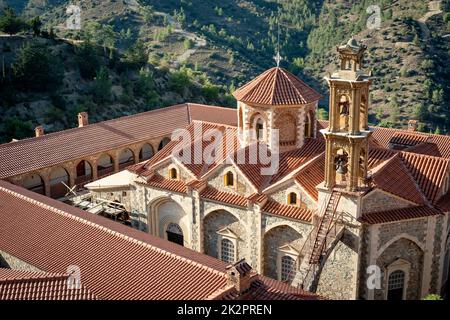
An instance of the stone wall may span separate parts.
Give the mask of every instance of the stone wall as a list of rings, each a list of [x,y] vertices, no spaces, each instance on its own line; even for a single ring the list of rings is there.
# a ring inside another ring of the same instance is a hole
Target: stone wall
[[[433,240],[432,264],[431,268],[431,272],[430,293],[439,293],[440,288],[438,283],[439,281],[439,276],[444,272],[441,270],[440,263],[442,256],[445,255],[446,249],[442,247],[442,242],[445,235],[443,228],[444,218],[443,216],[439,216],[436,218],[435,229],[435,236]]]
[[[407,284],[406,299],[409,300],[417,300],[421,298],[422,275],[424,255],[423,251],[412,241],[404,238],[402,238],[396,241],[383,251],[383,252],[378,258],[376,264],[381,267],[382,276],[381,277],[381,289],[375,291],[375,300],[385,300],[387,287],[386,268],[392,263],[400,259],[404,259],[410,263],[409,280]]]
[[[396,237],[401,234],[405,234],[415,238],[421,243],[425,244],[427,225],[427,219],[416,219],[414,220],[402,221],[400,222],[384,224],[380,227],[379,241],[378,246],[378,250],[384,245],[388,242]]]
[[[213,173],[208,180],[209,185],[219,190],[241,195],[246,196],[250,195],[250,194],[254,193],[254,188],[246,181],[245,177],[240,174],[233,165],[227,165]],[[228,187],[224,186],[224,175],[229,169],[234,173],[235,185],[234,187]]]
[[[203,220],[203,235],[204,253],[206,254],[220,259],[218,248],[219,235],[217,232],[223,228],[227,228],[237,236],[237,254],[236,261],[242,258],[249,260],[247,246],[249,242],[245,226],[234,216],[231,213],[224,210],[219,210],[208,214]]]
[[[398,209],[412,206],[412,204],[406,201],[404,201],[397,197],[388,194],[380,190],[376,189],[363,197],[362,202],[362,206],[361,211],[363,214],[366,213],[385,211],[394,209]]]
[[[282,225],[274,228],[265,233],[263,246],[264,250],[264,270],[264,275],[268,276],[272,278],[277,279],[278,273],[278,268],[277,263],[278,259],[278,255],[280,251],[279,248],[284,245],[290,245],[299,252],[304,241],[303,236],[292,228],[286,225]]]
[[[301,207],[305,207],[311,210],[317,209],[317,203],[310,198],[306,193],[293,182],[291,182],[281,187],[277,190],[270,194],[270,198],[280,203],[285,204],[287,203],[287,197],[288,193],[292,192],[296,192],[299,197]]]
[[[358,255],[359,238],[358,234],[358,229],[347,229],[344,233],[341,239],[336,245],[329,255],[320,274],[316,292],[333,299],[345,300],[354,299],[357,284],[356,279]]]
[[[6,268],[20,270],[35,272],[41,272],[43,271],[39,269],[15,257],[5,252],[0,250],[0,267],[2,268]]]

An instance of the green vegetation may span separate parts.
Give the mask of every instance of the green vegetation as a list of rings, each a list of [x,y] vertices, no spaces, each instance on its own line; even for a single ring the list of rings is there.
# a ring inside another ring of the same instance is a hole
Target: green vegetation
[[[430,294],[428,295],[421,300],[443,300],[441,296],[436,294]]]
[[[60,118],[49,130],[58,130],[74,125],[73,118],[79,110],[91,112],[90,119],[96,121],[186,101],[234,106],[233,90],[274,64],[273,57],[278,47],[283,58],[281,65],[299,76],[327,97],[327,86],[322,80],[325,73],[336,68],[335,46],[355,35],[369,45],[364,68],[371,70],[374,77],[370,102],[369,122],[374,125],[401,127],[412,117],[420,121],[419,127],[421,131],[448,133],[450,125],[449,96],[449,47],[442,35],[450,33],[449,0],[442,1],[443,13],[432,17],[426,23],[430,32],[429,38],[425,39],[418,21],[427,11],[427,1],[389,0],[340,1],[324,0],[282,0],[278,3],[272,0],[224,0],[219,3],[213,0],[139,0],[137,5],[118,0],[90,1],[83,4],[83,27],[81,31],[61,28],[67,18],[65,11],[68,0],[22,1],[20,5],[11,0],[2,1],[15,8],[0,11],[0,31],[21,37],[0,37],[0,53],[6,57],[1,76],[0,98],[1,120],[15,118],[32,124],[45,123],[53,113]],[[39,84],[26,83],[23,72],[29,72],[33,66],[20,61],[19,54],[30,43],[34,46],[43,45],[48,48],[42,54],[55,62],[53,66],[46,65],[46,59],[36,65],[45,73]],[[370,4],[378,4],[381,8],[381,29],[369,30],[366,25],[369,14],[365,11]],[[326,97],[321,103],[318,116],[321,120],[328,118]],[[58,76],[47,82],[45,74],[54,67]],[[186,50],[193,51],[186,61],[176,61]],[[5,141],[13,137],[4,135],[5,128],[0,125],[0,140]],[[23,92],[19,92],[16,82],[22,72]],[[82,42],[69,44],[59,38],[75,39]],[[205,46],[198,43],[198,38],[205,39]],[[49,112],[36,112],[40,108]]]

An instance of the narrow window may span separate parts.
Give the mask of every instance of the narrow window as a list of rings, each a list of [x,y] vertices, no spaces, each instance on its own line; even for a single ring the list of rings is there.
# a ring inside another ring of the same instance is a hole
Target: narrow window
[[[390,274],[388,281],[388,291],[387,300],[403,300],[403,295],[405,278],[405,274],[404,272],[399,270],[394,272]]]
[[[229,171],[225,174],[224,178],[224,182],[225,186],[234,186],[234,174],[230,171]]]
[[[295,260],[291,257],[286,255],[281,258],[281,281],[290,281],[293,279],[294,273],[293,275]]]
[[[297,205],[297,194],[294,192],[292,192],[288,194],[288,204],[291,205]]]
[[[169,179],[174,180],[178,179],[177,172],[178,171],[174,168],[173,168],[169,170]]]
[[[264,126],[262,119],[258,119],[256,125],[256,134],[257,140],[263,140]]]
[[[235,259],[235,251],[234,244],[231,240],[227,239],[222,239],[221,242],[221,260],[228,263],[234,263]]]

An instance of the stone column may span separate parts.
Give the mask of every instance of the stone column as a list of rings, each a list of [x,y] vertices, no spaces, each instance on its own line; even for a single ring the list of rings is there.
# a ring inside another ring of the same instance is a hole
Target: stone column
[[[93,181],[98,180],[98,169],[97,165],[98,159],[97,157],[94,157],[89,160],[91,161],[89,161],[92,167],[92,179]]]
[[[115,150],[109,155],[111,156],[113,161],[114,171],[115,173],[119,172],[119,160],[120,150]]]
[[[48,167],[41,172],[39,172],[43,180],[45,187],[45,194],[47,197],[51,197],[51,193],[50,176],[50,170]]]

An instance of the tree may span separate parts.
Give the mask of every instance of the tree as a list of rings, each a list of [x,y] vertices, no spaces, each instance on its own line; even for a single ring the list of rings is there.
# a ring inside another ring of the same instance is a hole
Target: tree
[[[16,34],[21,31],[25,28],[25,23],[21,19],[17,17],[13,9],[9,7],[8,7],[3,10],[3,13],[1,17],[0,15],[0,31],[4,32],[10,35],[12,35]]]
[[[36,17],[32,19],[29,21],[29,25],[33,32],[34,37],[35,36],[39,36],[41,32],[41,29],[42,23],[39,16],[36,16]]]
[[[323,108],[319,108],[318,110],[318,114],[317,115],[319,120],[328,120],[329,115],[328,114],[327,110]]]
[[[178,71],[174,71],[171,75],[169,79],[169,87],[173,90],[180,94],[183,94],[185,89],[189,87],[191,85],[192,79],[192,70],[189,69],[185,67],[183,67]]]
[[[437,294],[429,294],[422,299],[423,300],[443,300],[441,296]]]
[[[432,97],[433,104],[434,103],[438,105],[442,103],[443,101],[443,89],[441,88],[440,88],[433,90]]]
[[[125,60],[130,66],[131,67],[138,69],[146,65],[149,59],[148,56],[147,51],[144,44],[142,40],[137,40],[134,45],[129,48],[125,54]]]
[[[101,66],[101,61],[98,55],[94,46],[89,42],[85,42],[77,48],[76,52],[77,56],[76,59],[81,75],[84,79],[91,80],[95,77],[97,70],[99,70]]]
[[[9,137],[9,139],[15,138],[16,139],[21,139],[32,136],[33,134],[33,127],[30,121],[24,121],[16,117],[14,117],[9,119],[5,119],[5,131]]]
[[[91,89],[93,97],[94,102],[101,104],[105,104],[111,102],[111,92],[112,84],[109,78],[109,73],[106,67],[102,66],[98,72]]]
[[[139,74],[139,78],[134,88],[136,94],[144,98],[144,99],[147,104],[156,104],[159,96],[155,90],[153,75],[148,69],[141,69]]]
[[[21,48],[19,52],[16,60],[13,65],[13,74],[16,85],[26,89],[39,91],[40,90],[49,90],[61,85],[64,74],[64,67],[59,58],[51,53],[44,45],[37,43],[28,43]]]
[[[185,50],[191,49],[194,45],[194,41],[192,39],[188,38],[187,37],[184,41],[184,46]]]

